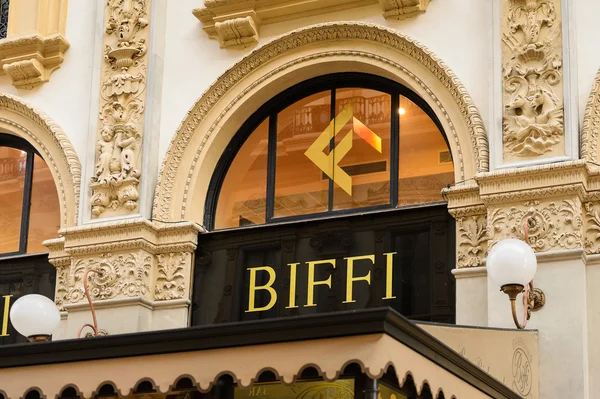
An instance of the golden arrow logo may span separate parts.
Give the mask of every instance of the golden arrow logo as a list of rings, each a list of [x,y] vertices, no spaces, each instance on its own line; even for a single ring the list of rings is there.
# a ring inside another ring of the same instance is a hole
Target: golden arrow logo
[[[327,127],[311,145],[304,154],[321,170],[347,193],[352,197],[352,177],[347,174],[338,164],[351,149],[353,140],[352,135],[354,132],[358,135],[376,150],[382,154],[382,142],[381,138],[353,115],[353,105],[349,102],[330,123]],[[329,147],[331,141],[342,129],[352,119],[352,128],[334,148],[329,154],[323,153],[324,149]]]

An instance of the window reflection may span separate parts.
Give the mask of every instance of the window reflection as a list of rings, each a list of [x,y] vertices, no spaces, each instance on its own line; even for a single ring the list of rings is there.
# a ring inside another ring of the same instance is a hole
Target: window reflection
[[[44,252],[48,250],[41,244],[45,240],[56,237],[58,231],[60,227],[60,218],[58,196],[50,170],[44,161],[36,154],[34,158],[30,212],[27,253]]]
[[[454,171],[448,147],[441,132],[432,119],[418,105],[402,95],[400,99],[399,162],[398,205],[402,206],[442,201],[441,189],[447,185],[454,183]]]
[[[267,117],[254,131],[248,138],[238,152],[228,171],[221,187],[215,221],[216,228],[228,228],[254,224],[265,224],[266,202],[267,160],[269,121]]]
[[[231,164],[220,189],[220,194],[216,203],[215,228],[228,228],[254,224],[261,224],[297,216],[331,213],[364,208],[401,206],[442,202],[441,190],[447,185],[454,183],[454,171],[449,149],[443,135],[431,116],[414,102],[400,93],[406,92],[400,87],[378,90],[362,87],[337,87],[327,80],[328,89],[309,95],[286,106],[280,106],[276,97],[265,114],[271,115],[248,137]]]
[[[274,217],[282,217],[324,212],[328,211],[328,197],[329,181],[320,168],[304,154],[310,146],[326,129],[330,122],[331,106],[331,95],[329,90],[305,98],[289,106],[279,113],[277,119],[277,144],[274,213]],[[327,144],[322,150],[327,154],[330,152]]]
[[[351,190],[341,187],[334,175],[334,209],[344,209],[389,204],[390,200],[390,176],[389,172],[390,158],[390,137],[391,133],[390,124],[391,96],[375,90],[356,88],[345,88],[336,90],[336,116],[347,106],[352,106],[353,116],[340,131],[335,139],[336,145],[334,149],[334,164],[338,164],[341,168],[351,179]],[[352,129],[352,146],[346,155],[341,151],[336,151],[340,143]]]
[[[24,187],[27,153],[18,149],[7,147],[0,147],[0,232],[0,254],[19,251]]]
[[[25,141],[12,137],[5,139],[6,135],[0,135],[0,143],[8,143],[0,147],[0,232],[0,256],[7,254],[15,255],[29,253],[48,252],[41,242],[57,236],[60,225],[60,207],[56,188],[52,174],[44,161]]]

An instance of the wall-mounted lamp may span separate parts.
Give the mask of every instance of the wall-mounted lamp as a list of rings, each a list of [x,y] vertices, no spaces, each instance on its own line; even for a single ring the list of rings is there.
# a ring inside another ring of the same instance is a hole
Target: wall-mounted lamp
[[[537,269],[537,261],[535,253],[528,243],[517,239],[506,239],[499,242],[491,249],[487,258],[487,270],[491,280],[499,286],[501,290],[508,295],[511,302],[511,306],[514,323],[518,329],[524,329],[531,316],[531,311],[539,310],[545,303],[545,294],[539,289],[533,287],[533,278]],[[517,315],[515,302],[518,294],[523,292],[524,318],[523,325],[519,321]],[[526,225],[525,237],[527,241],[527,223]]]
[[[30,294],[21,297],[14,302],[10,311],[10,319],[13,326],[20,334],[26,337],[31,342],[39,342],[48,341],[53,333],[60,324],[60,313],[55,303],[50,299],[44,296],[37,294]]]

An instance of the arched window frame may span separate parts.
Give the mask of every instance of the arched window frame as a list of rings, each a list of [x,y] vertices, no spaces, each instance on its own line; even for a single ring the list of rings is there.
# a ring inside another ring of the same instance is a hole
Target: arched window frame
[[[279,223],[319,219],[377,211],[385,211],[439,205],[439,202],[398,207],[399,143],[400,132],[399,115],[395,112],[399,107],[400,96],[404,96],[422,109],[433,121],[441,133],[448,149],[450,146],[442,124],[427,102],[414,92],[401,84],[386,78],[365,73],[346,72],[321,76],[300,83],[278,94],[264,104],[245,122],[234,136],[221,156],[210,181],[205,207],[204,226],[210,231],[215,229],[215,217],[221,188],[231,164],[247,139],[265,119],[269,117],[268,150],[266,195],[266,216],[264,225],[271,225]],[[275,174],[277,131],[277,114],[296,102],[313,94],[328,90],[332,91],[331,102],[330,119],[334,119],[336,112],[335,90],[342,88],[357,88],[378,90],[391,96],[391,114],[390,183],[390,202],[384,205],[338,210],[332,209],[331,204],[333,181],[329,181],[330,202],[328,211],[303,215],[274,218]],[[223,230],[240,229],[244,227],[218,229]]]
[[[23,204],[22,208],[19,245],[19,250],[6,253],[0,253],[0,259],[10,256],[21,255],[27,254],[28,237],[30,217],[31,198],[33,177],[34,158],[35,154],[42,158],[38,151],[26,141],[18,137],[2,133],[0,133],[0,146],[14,148],[26,152],[26,167],[24,181]]]

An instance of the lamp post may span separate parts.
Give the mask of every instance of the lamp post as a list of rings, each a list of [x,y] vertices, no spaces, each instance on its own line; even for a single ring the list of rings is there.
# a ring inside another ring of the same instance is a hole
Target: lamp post
[[[533,250],[526,242],[516,239],[505,239],[497,243],[490,251],[487,258],[487,266],[488,274],[493,282],[499,286],[501,291],[508,295],[511,302],[511,308],[514,323],[518,329],[524,329],[531,316],[531,311],[536,311],[544,305],[545,301],[545,294],[539,289],[533,287],[533,278],[537,269],[537,261],[536,256]],[[520,323],[517,315],[515,302],[518,294],[523,292],[524,318],[523,324]]]
[[[47,297],[37,294],[30,294],[22,297],[15,301],[10,311],[10,319],[13,326],[20,334],[26,337],[31,342],[39,342],[48,341],[53,333],[60,324],[60,313],[54,302]]]

